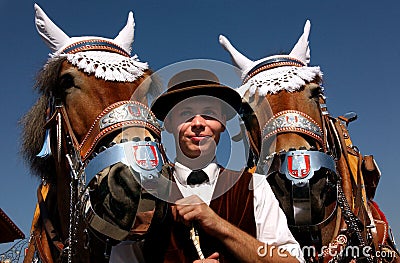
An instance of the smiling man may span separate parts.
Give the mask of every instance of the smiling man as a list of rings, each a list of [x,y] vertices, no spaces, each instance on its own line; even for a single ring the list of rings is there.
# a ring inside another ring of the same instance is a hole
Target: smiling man
[[[226,122],[235,116],[241,107],[241,98],[237,92],[230,88],[220,84],[216,76],[208,71],[196,69],[180,72],[170,80],[168,90],[154,101],[152,109],[157,118],[164,122],[165,129],[174,135],[176,150],[176,157],[173,176],[174,183],[172,188],[171,199],[174,203],[170,212],[171,220],[167,226],[169,235],[163,262],[194,262],[203,251],[206,259],[198,262],[277,262],[297,262],[302,259],[299,245],[294,239],[288,228],[286,219],[264,175],[254,174],[246,170],[241,172],[231,171],[220,166],[216,158],[216,150],[221,134],[226,128]],[[202,246],[196,249],[190,238],[190,230],[195,225]],[[276,248],[260,254],[260,249],[265,252],[266,245]]]

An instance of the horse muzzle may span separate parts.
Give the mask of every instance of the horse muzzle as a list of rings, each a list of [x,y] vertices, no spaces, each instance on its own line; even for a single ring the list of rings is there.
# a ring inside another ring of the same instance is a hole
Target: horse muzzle
[[[287,216],[289,225],[300,226],[308,226],[317,225],[330,220],[333,213],[325,218],[325,207],[330,204],[335,200],[336,194],[337,173],[334,159],[329,155],[323,152],[310,150],[291,150],[286,152],[277,153],[268,157],[262,168],[263,172],[268,175],[268,180],[278,199],[282,208]]]

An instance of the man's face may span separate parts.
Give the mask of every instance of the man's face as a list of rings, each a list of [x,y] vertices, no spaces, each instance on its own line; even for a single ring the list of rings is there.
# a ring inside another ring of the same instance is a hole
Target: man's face
[[[213,158],[215,154],[216,146],[219,141],[221,132],[225,131],[225,125],[226,119],[225,115],[222,111],[221,101],[212,97],[204,96],[197,96],[183,101],[176,105],[166,119],[165,124],[167,130],[174,134],[177,148],[177,157],[179,161],[179,155],[183,154],[187,157],[192,158],[196,158],[200,156],[209,156]]]

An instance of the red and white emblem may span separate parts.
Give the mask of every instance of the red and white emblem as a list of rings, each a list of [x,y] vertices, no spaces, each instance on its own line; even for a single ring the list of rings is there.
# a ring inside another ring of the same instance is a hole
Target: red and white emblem
[[[134,158],[137,165],[143,169],[147,170],[151,170],[156,168],[157,167],[159,163],[159,159],[157,153],[156,147],[153,145],[135,145],[137,146],[133,146]]]
[[[299,154],[295,155],[291,155],[287,157],[287,166],[290,175],[294,178],[304,178],[308,176],[310,172],[310,156],[308,155],[302,154]]]
[[[141,109],[139,105],[135,104],[131,105],[129,105],[128,108],[129,113],[133,116],[138,117],[142,116],[141,115]]]
[[[288,125],[292,126],[297,124],[299,120],[298,121],[298,116],[295,114],[289,114],[285,115],[285,120]]]

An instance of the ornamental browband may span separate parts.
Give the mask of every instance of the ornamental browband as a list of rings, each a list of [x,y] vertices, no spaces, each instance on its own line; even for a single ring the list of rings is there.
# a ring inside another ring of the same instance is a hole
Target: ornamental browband
[[[156,118],[153,114],[149,109],[149,108],[142,104],[132,101],[132,102],[125,104],[113,109],[102,117],[99,124],[101,130],[102,130],[116,123],[124,121],[132,120],[143,121],[148,123],[152,125],[158,129],[161,129],[158,122]]]
[[[261,62],[248,71],[248,72],[245,77],[242,84],[244,84],[251,78],[261,72],[267,70],[279,67],[286,66],[292,66],[301,67],[306,66],[303,62],[295,58],[283,57],[275,57]]]
[[[156,118],[147,106],[137,101],[120,101],[109,106],[98,116],[89,130],[79,147],[82,158],[84,162],[91,154],[98,141],[105,136],[118,129],[131,126],[142,127],[146,127],[152,131],[160,139],[162,129]]]
[[[293,110],[286,110],[278,113],[271,117],[265,125],[262,132],[263,140],[265,140],[274,135],[279,133],[292,131],[293,132],[297,132],[305,134],[314,138],[323,144],[322,135],[322,130],[318,123],[314,121],[311,117],[307,115],[302,112]]]
[[[83,40],[72,44],[63,49],[60,53],[69,54],[74,54],[79,52],[88,51],[106,51],[120,54],[121,55],[126,57],[130,57],[130,54],[126,52],[123,48],[109,41],[100,39],[89,39],[87,40]]]

